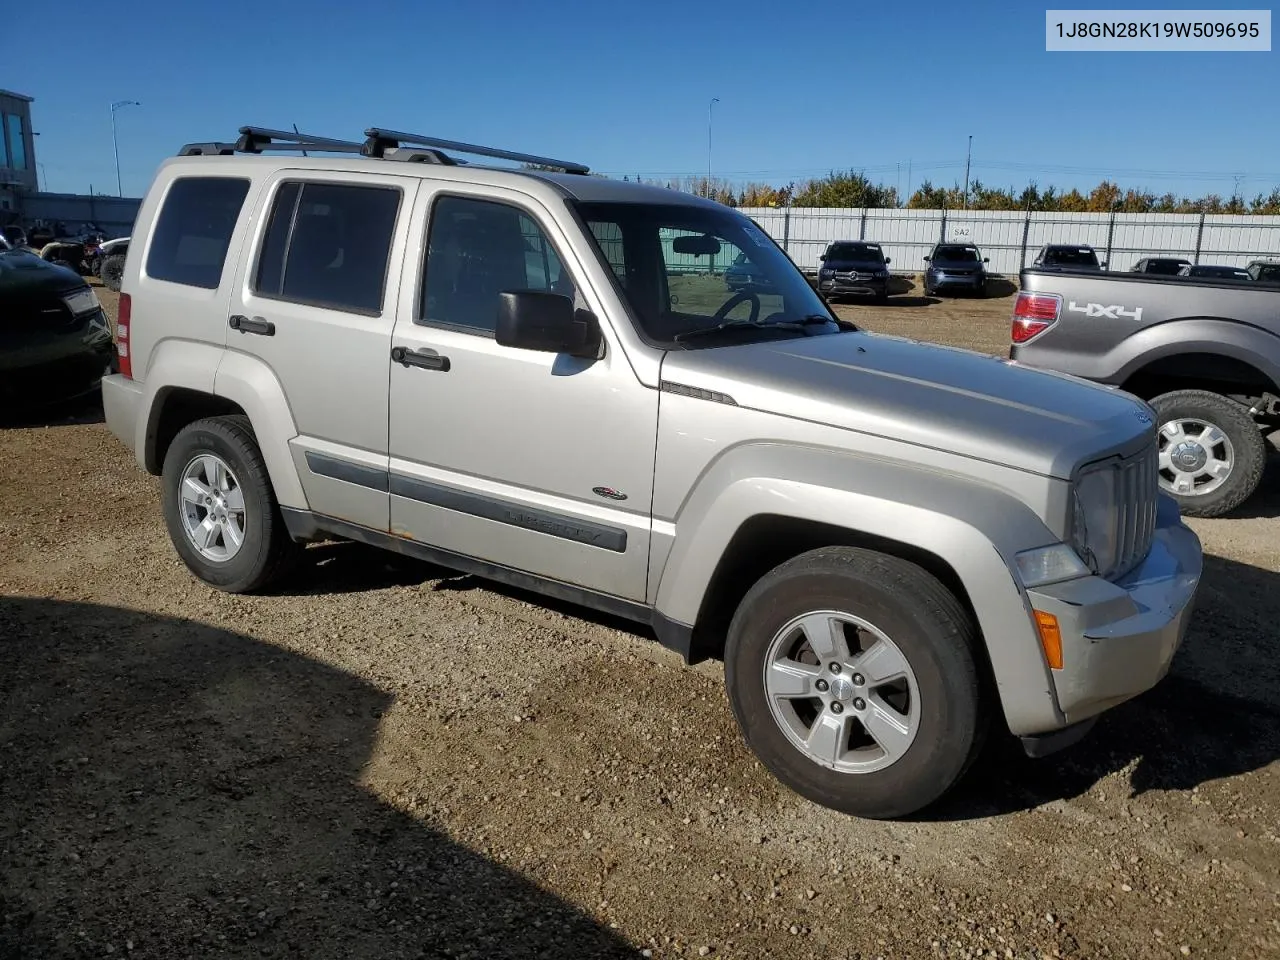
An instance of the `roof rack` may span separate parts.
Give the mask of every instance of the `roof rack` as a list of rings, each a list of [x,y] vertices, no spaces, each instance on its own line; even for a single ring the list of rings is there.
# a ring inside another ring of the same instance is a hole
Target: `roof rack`
[[[252,126],[241,126],[239,130],[240,137],[234,142],[193,143],[184,145],[179,152],[179,156],[208,155],[227,155],[237,153],[288,152],[313,150],[319,152],[332,152],[360,154],[363,146],[360,142],[340,140],[312,135]]]
[[[247,153],[310,151],[355,154],[371,158],[412,162],[428,162],[446,165],[466,165],[467,161],[452,157],[444,150],[495,158],[512,160],[575,174],[588,174],[587,165],[477,145],[370,127],[365,132],[366,140],[362,142],[343,140],[253,126],[244,126],[239,129],[239,138],[233,142],[186,143],[179,151],[178,156],[227,155]]]
[[[588,174],[590,168],[583,164],[477,145],[372,127],[365,131],[367,139],[362,150],[365,156],[384,158],[388,150],[396,150],[404,144],[522,162],[561,170],[567,173]],[[443,162],[449,163],[458,162],[442,153]]]

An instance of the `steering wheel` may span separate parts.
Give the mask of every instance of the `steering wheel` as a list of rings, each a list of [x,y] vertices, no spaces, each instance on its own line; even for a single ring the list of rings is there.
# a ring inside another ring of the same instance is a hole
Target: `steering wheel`
[[[739,304],[747,300],[751,300],[751,310],[748,322],[757,322],[761,306],[759,297],[753,292],[740,291],[726,301],[715,313],[713,319],[719,322],[724,320],[728,313]]]

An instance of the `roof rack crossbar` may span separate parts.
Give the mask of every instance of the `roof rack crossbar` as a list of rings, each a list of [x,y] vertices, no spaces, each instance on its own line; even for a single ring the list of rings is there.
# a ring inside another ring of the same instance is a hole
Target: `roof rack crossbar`
[[[250,153],[308,151],[360,154],[363,148],[362,142],[342,140],[300,133],[253,126],[239,127],[239,138],[233,142],[202,142],[186,144],[179,150],[179,156],[218,155],[229,155],[239,153]]]
[[[447,150],[494,158],[510,160],[563,170],[567,173],[588,174],[590,168],[583,164],[466,143],[371,127],[365,131],[367,139],[363,147],[363,153],[367,156],[381,158],[388,149],[398,148],[403,144]]]

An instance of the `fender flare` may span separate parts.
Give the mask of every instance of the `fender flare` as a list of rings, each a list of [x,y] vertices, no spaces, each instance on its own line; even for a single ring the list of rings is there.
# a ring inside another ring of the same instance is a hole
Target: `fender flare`
[[[680,623],[695,624],[716,569],[737,532],[753,518],[765,515],[827,524],[923,550],[938,557],[956,573],[975,611],[1006,719],[1015,734],[1054,728],[1065,722],[1058,708],[1050,672],[1034,629],[1029,601],[1011,566],[1014,553],[1061,540],[1024,502],[1007,490],[960,476],[857,455],[776,444],[757,444],[730,450],[705,472],[679,512],[671,551],[657,576],[655,606],[661,614]]]
[[[1261,373],[1280,389],[1280,366],[1269,358],[1280,355],[1280,338],[1264,330],[1241,322],[1209,317],[1193,317],[1174,320],[1148,327],[1135,333],[1121,342],[1112,354],[1111,368],[1117,370],[1112,382],[1121,385],[1129,381],[1138,371],[1156,361],[1185,354],[1208,354],[1227,358],[1246,364]]]
[[[308,511],[309,505],[291,453],[289,442],[299,435],[296,424],[281,384],[269,367],[260,360],[247,354],[226,350],[217,368],[212,392],[234,402],[242,408],[250,420],[272,483],[277,502],[282,507]]]

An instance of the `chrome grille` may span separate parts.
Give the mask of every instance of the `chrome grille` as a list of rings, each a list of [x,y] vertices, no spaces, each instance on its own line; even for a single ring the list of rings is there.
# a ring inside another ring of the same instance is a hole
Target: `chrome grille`
[[[1124,576],[1143,561],[1150,550],[1155,529],[1158,504],[1158,447],[1154,443],[1141,453],[1122,461],[1117,465],[1118,475],[1117,481],[1118,503],[1116,536],[1117,552],[1115,564],[1106,576],[1112,579]]]

